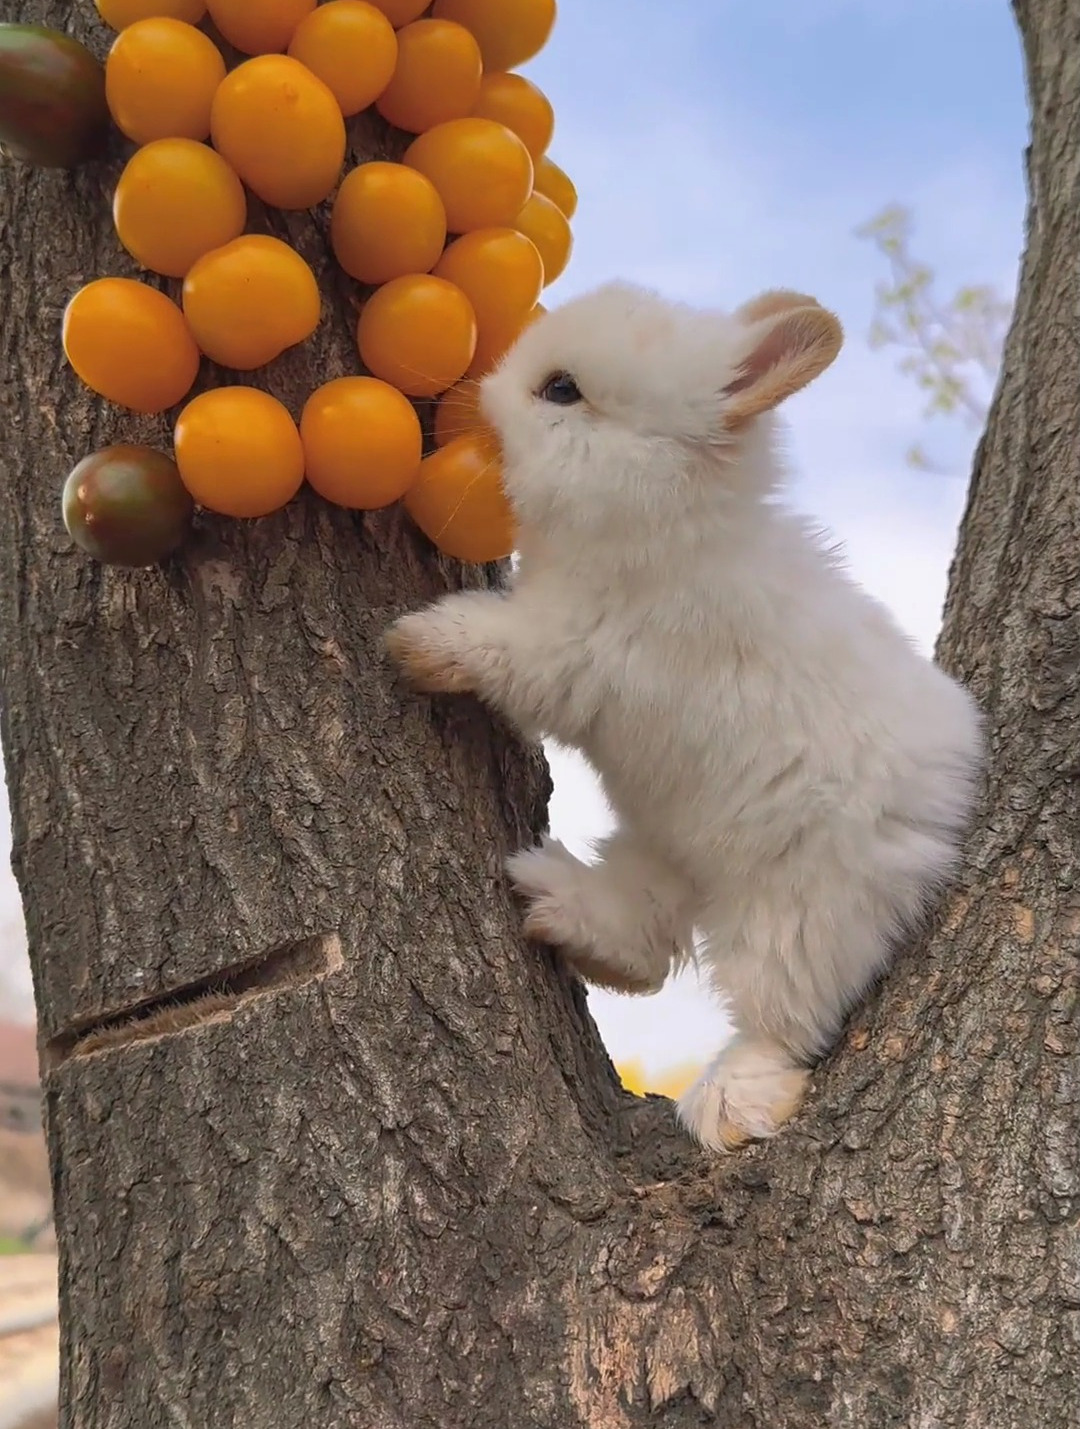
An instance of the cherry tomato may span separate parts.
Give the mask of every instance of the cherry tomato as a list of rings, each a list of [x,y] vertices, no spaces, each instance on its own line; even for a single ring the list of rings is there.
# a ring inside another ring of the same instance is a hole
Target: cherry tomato
[[[247,386],[213,388],[192,400],[179,415],[174,434],[175,456],[182,480],[194,499],[207,510],[239,518],[253,518],[268,515],[286,505],[298,492],[304,477],[304,455],[299,432],[288,410],[272,396]]]
[[[183,290],[183,310],[189,326],[201,350],[217,364],[248,372],[272,361],[290,347],[307,340],[317,328],[321,310],[320,293],[312,269],[290,245],[269,235],[244,235],[200,258],[186,275]]]
[[[402,276],[429,272],[441,255],[446,239],[446,212],[432,182],[415,170],[399,164],[376,161],[360,164],[345,177],[335,199],[331,224],[331,240],[338,262],[349,275],[366,284],[380,284]]]
[[[117,182],[113,205],[114,224],[121,243],[142,267],[170,277],[183,277],[199,258],[242,234],[246,221],[247,203],[242,183],[223,158],[207,145],[183,138],[156,140],[136,150]]]
[[[365,284],[380,284],[405,275],[429,272],[442,253],[446,237],[446,216],[442,201],[430,180],[415,170],[399,164],[376,161],[360,164],[345,177],[335,199],[331,223],[331,242],[339,264],[351,276]]]
[[[516,331],[536,304],[543,284],[544,269],[540,254],[530,240],[513,228],[475,230],[457,239],[449,245],[433,270],[436,275],[453,283],[465,293],[474,309],[478,328],[478,348],[485,345],[488,334]]]
[[[544,287],[548,286],[564,272],[570,257],[573,243],[570,225],[563,212],[549,199],[535,191],[513,221],[513,227],[529,238],[540,252],[544,268]]]
[[[237,0],[206,0],[212,20],[226,41],[245,54],[252,55],[284,51],[301,21],[316,8],[316,0]]]
[[[376,109],[388,123],[408,132],[419,134],[441,123],[469,115],[480,91],[482,64],[479,48],[473,36],[464,27],[445,21],[422,19],[397,31],[398,57],[393,77],[376,101]]]
[[[62,331],[64,352],[77,375],[89,387],[110,402],[148,415],[161,412],[181,401],[193,385],[199,366],[199,351],[179,308],[163,292],[127,278],[102,278],[87,284],[72,297],[64,311]]]
[[[106,99],[117,128],[138,144],[174,136],[203,141],[209,133],[212,100],[226,72],[223,56],[207,35],[193,26],[176,19],[155,17],[135,22],[123,30],[115,40],[106,61]]]
[[[311,13],[297,28],[289,45],[288,54],[308,67],[333,93],[346,117],[354,115],[369,107],[385,89],[393,76],[398,54],[398,42],[390,22],[382,12],[364,0],[330,0]]]
[[[490,440],[495,441],[495,435],[483,418],[479,407],[480,383],[467,377],[444,393],[437,403],[434,420],[434,439],[437,446],[442,447],[458,437],[480,432],[487,434]]]
[[[412,275],[395,279],[376,290],[363,307],[358,324],[358,347],[363,364],[373,374],[412,397],[434,397],[462,378],[475,352],[477,328],[472,306],[459,288],[443,279],[427,275]]]
[[[548,40],[556,19],[556,0],[436,0],[432,13],[435,17],[455,21],[470,29],[480,44],[485,71],[501,71],[517,68],[536,55]]]
[[[284,55],[263,55],[243,63],[229,73],[217,89],[211,109],[211,130],[214,146],[258,197],[268,204],[285,209],[305,209],[327,199],[340,177],[346,149],[346,133],[341,108],[330,89],[298,60]]]
[[[490,373],[510,349],[522,332],[547,310],[538,303],[530,312],[516,319],[492,322],[482,328],[478,328],[478,338],[473,360],[466,372],[466,378],[477,380]]]
[[[511,226],[532,192],[533,162],[522,140],[503,125],[486,119],[468,117],[440,124],[416,138],[406,151],[404,162],[427,176],[438,191],[446,210],[448,227],[452,233],[465,233],[479,228]]]
[[[563,213],[568,220],[573,219],[577,208],[578,198],[576,189],[566,172],[545,155],[535,166],[534,186],[535,191],[550,199]]]
[[[69,474],[62,493],[62,511],[65,528],[80,548],[105,564],[140,567],[157,564],[180,545],[190,528],[195,506],[182,482],[174,462],[162,453],[141,445],[114,445],[83,458]]]
[[[536,163],[552,141],[555,119],[552,104],[538,87],[521,75],[495,71],[483,75],[477,100],[471,112],[474,116],[487,118],[503,124],[522,139]]]
[[[499,448],[486,434],[476,433],[455,438],[422,462],[417,479],[405,495],[403,504],[413,521],[437,548],[456,559],[479,564],[500,560],[513,553],[515,537],[515,520],[502,486]]]
[[[429,7],[429,0],[371,0],[375,5],[389,20],[393,27],[398,29],[420,18]]]
[[[417,478],[422,454],[422,433],[416,410],[403,394],[382,381],[366,377],[342,377],[328,382],[314,392],[305,404],[300,423],[308,483],[326,499],[351,509],[378,510],[401,498]]]

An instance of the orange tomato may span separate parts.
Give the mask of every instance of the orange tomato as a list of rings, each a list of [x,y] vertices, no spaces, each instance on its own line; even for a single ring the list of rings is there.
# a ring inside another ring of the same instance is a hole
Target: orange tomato
[[[393,27],[398,29],[418,19],[429,7],[430,0],[372,0],[375,5],[389,20]]]
[[[521,321],[537,302],[543,282],[544,270],[540,254],[530,240],[513,228],[493,228],[473,231],[458,238],[448,246],[433,271],[436,275],[453,283],[463,291],[474,309],[479,330],[505,328]]]
[[[422,133],[441,123],[468,115],[476,101],[480,88],[482,65],[479,48],[473,36],[462,26],[443,21],[422,19],[398,31],[398,59],[392,80],[376,101],[376,109],[388,123],[408,132]]]
[[[246,184],[267,204],[286,209],[302,209],[314,206],[328,197],[338,180],[344,160],[347,138],[341,109],[329,88],[296,59],[283,55],[264,55],[239,64],[218,87],[211,110],[211,132],[214,144]]]
[[[84,286],[67,304],[62,321],[63,350],[74,371],[87,386],[109,401],[143,414],[159,413],[181,401],[196,380],[199,363],[199,351],[179,309],[166,295],[140,282],[124,278],[102,278]]]
[[[513,345],[522,332],[547,310],[538,304],[529,312],[519,319],[493,323],[478,329],[478,338],[473,360],[466,372],[466,377],[476,380],[490,373]]]
[[[513,221],[513,227],[530,239],[538,250],[543,261],[545,287],[555,281],[565,270],[571,254],[573,242],[569,223],[564,213],[550,199],[535,191]]]
[[[309,338],[318,325],[321,305],[318,285],[310,266],[287,244],[271,236],[245,235],[204,255],[188,272],[183,287],[183,312],[200,349],[215,363],[245,372],[275,360],[286,349]]]
[[[243,233],[248,208],[242,183],[224,160],[210,147],[189,139],[173,138],[154,141],[137,150],[122,172],[114,195],[113,214],[117,234],[124,247],[143,268],[171,277],[183,277],[200,257]]]
[[[316,0],[241,0],[206,0],[211,18],[225,40],[243,53],[253,55],[284,51],[301,21],[316,8]]]
[[[567,173],[545,155],[535,166],[534,189],[555,204],[569,221],[573,218],[577,208],[578,198],[576,188]]]
[[[516,523],[502,486],[499,447],[485,434],[476,433],[455,438],[422,462],[416,481],[405,495],[403,505],[414,522],[439,550],[459,560],[480,564],[502,559],[513,553]]]
[[[480,384],[476,381],[466,378],[447,391],[439,400],[435,409],[433,437],[437,447],[442,447],[458,437],[478,433],[486,433],[491,440],[495,440],[494,432],[484,420],[479,407]]]
[[[96,7],[103,22],[115,30],[121,30],[138,21],[148,18],[169,17],[197,26],[207,11],[204,0],[96,0]]]
[[[149,18],[131,23],[117,36],[108,55],[105,70],[107,103],[115,123],[127,137],[141,144],[160,138],[175,137],[204,140],[210,132],[211,101],[226,73],[224,58],[210,39],[194,26],[172,18]]]
[[[329,0],[301,21],[289,43],[288,54],[305,65],[331,90],[345,116],[351,116],[369,107],[384,90],[393,76],[398,54],[398,41],[392,26],[384,14],[365,0]]]
[[[331,243],[340,266],[351,276],[364,284],[380,284],[405,275],[430,272],[443,250],[447,234],[445,209],[434,186],[424,175],[401,164],[375,161],[359,165],[346,176],[335,198],[331,222]]]
[[[308,483],[327,500],[352,509],[377,510],[401,498],[417,477],[422,455],[422,434],[419,419],[411,403],[396,389],[377,379],[366,377],[344,377],[330,381],[316,390],[305,404],[300,423]]]
[[[266,516],[286,505],[296,495],[304,478],[304,455],[298,428],[286,408],[267,393],[245,386],[215,388],[194,398],[181,412],[174,431],[174,456],[183,482],[195,501],[212,512],[242,518]]]
[[[491,119],[504,125],[521,138],[535,163],[551,143],[556,118],[551,103],[539,88],[521,75],[494,71],[483,75],[477,100],[471,112],[474,116]]]
[[[533,173],[532,160],[522,140],[503,125],[487,119],[467,117],[435,126],[415,139],[405,153],[404,163],[429,177],[444,203],[449,231],[463,234],[478,228],[511,226],[532,191]]]
[[[556,19],[556,0],[436,0],[432,13],[435,17],[455,21],[469,29],[477,39],[481,49],[485,70],[508,70],[518,67],[537,54],[548,40]]]
[[[475,352],[477,329],[472,306],[460,289],[445,280],[427,275],[411,275],[397,278],[377,289],[364,305],[359,318],[357,337],[360,356],[368,371],[412,397],[434,397],[462,378]]]

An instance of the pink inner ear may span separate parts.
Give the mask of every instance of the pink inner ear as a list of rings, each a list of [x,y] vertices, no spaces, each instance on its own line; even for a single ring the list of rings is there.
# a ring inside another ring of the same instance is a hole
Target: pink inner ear
[[[736,376],[725,387],[724,425],[731,430],[773,407],[804,387],[828,367],[838,354],[843,338],[841,326],[834,315],[817,306],[788,310],[760,332],[754,345],[741,364]]]
[[[733,395],[743,391],[757,382],[771,369],[790,358],[792,350],[792,334],[786,323],[781,322],[765,335],[745,360],[739,376],[726,386],[727,393]]]

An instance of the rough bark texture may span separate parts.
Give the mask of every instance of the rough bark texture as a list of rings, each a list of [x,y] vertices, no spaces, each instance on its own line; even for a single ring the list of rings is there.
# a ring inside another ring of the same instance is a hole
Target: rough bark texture
[[[394,513],[357,519],[307,499],[256,525],[207,518],[194,545],[159,573],[106,572],[70,551],[56,511],[59,482],[76,458],[121,433],[163,439],[164,425],[123,420],[79,390],[58,355],[58,318],[69,292],[92,275],[126,271],[109,228],[110,166],[74,177],[0,169],[0,312],[4,314],[0,614],[6,753],[45,1051],[47,1113],[61,1249],[64,1429],[311,1429],[578,1429],[820,1429],[1061,1429],[1075,1423],[1080,1382],[1080,1064],[1077,1028],[1080,438],[1080,99],[1080,0],[1017,0],[1034,107],[1029,244],[999,395],[978,457],[940,652],[984,701],[993,733],[994,765],[967,872],[931,934],[905,958],[818,1078],[809,1110],[775,1143],[711,1165],[675,1134],[667,1104],[620,1094],[575,986],[520,943],[499,860],[542,822],[543,765],[470,705],[417,701],[397,688],[378,648],[385,621],[460,576],[436,561]],[[268,374],[293,408],[316,381],[353,368],[349,293],[327,280],[328,316],[318,348]],[[303,219],[288,230],[321,263],[326,240]],[[63,24],[69,6],[39,0],[24,17]],[[83,5],[72,28],[104,46]]]

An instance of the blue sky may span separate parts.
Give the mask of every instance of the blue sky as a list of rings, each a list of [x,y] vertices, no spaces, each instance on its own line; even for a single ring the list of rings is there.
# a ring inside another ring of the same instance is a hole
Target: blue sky
[[[787,269],[812,272],[822,243],[830,243],[835,259],[865,269],[849,230],[887,201],[914,201],[943,181],[962,177],[961,204],[988,202],[1018,218],[1022,203],[1021,153],[1026,127],[1019,44],[1006,0],[714,0],[563,0],[556,35],[528,71],[556,103],[557,131],[552,153],[578,178],[582,196],[573,286],[592,281],[593,273],[655,264],[669,272],[682,261],[696,277],[702,264],[713,266],[710,284],[718,298],[741,285],[735,258],[756,252],[761,266],[784,259]],[[1014,255],[1016,233],[978,253],[946,210],[924,213],[925,233],[942,265],[1008,267]],[[610,217],[637,219],[640,231],[611,232]],[[807,250],[802,260],[793,241],[801,220],[808,224]],[[768,231],[749,229],[770,216]]]
[[[916,474],[904,465],[904,451],[923,434],[920,397],[888,352],[870,352],[865,340],[883,262],[852,230],[890,202],[909,204],[916,215],[916,249],[939,273],[945,292],[962,283],[989,282],[1010,295],[1022,236],[1026,126],[1020,49],[1007,0],[591,0],[560,0],[560,20],[549,47],[527,70],[554,102],[558,124],[552,154],[574,176],[581,194],[574,259],[548,299],[555,302],[613,276],[637,279],[676,297],[726,306],[773,285],[808,290],[839,313],[849,334],[845,351],[831,372],[789,405],[793,500],[828,524],[847,545],[851,567],[927,649],[934,638],[975,433],[936,425],[925,438],[951,475]],[[690,980],[645,1001],[591,993],[591,1006],[616,1058],[641,1057],[656,1070],[686,1055],[705,1057],[723,1036],[723,1012]],[[555,751],[554,831],[579,850],[608,820],[594,780],[578,763]],[[0,953],[21,943],[18,901],[3,847],[0,851]],[[15,956],[15,977],[27,1007],[25,959]]]

